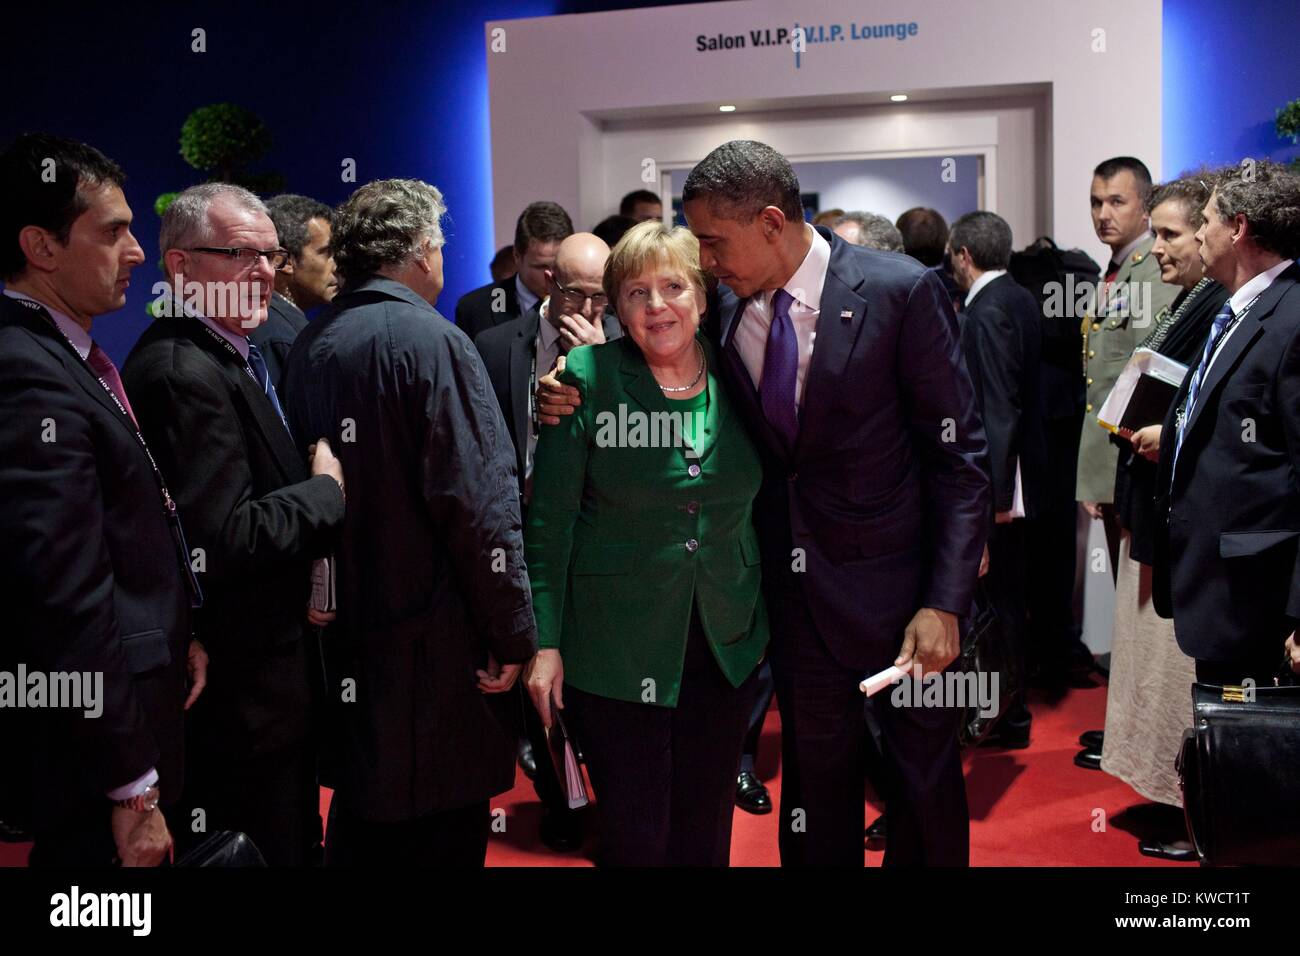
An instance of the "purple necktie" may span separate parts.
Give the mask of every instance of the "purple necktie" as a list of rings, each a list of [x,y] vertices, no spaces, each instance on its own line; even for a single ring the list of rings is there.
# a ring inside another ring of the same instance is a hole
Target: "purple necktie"
[[[98,344],[92,342],[87,361],[92,369],[108,386],[134,424],[138,426],[119,373],[115,365]]]
[[[761,403],[766,418],[785,443],[787,451],[793,451],[798,433],[798,424],[795,398],[798,362],[798,342],[789,312],[794,297],[784,289],[777,289],[772,300],[772,321],[768,333],[759,390]]]

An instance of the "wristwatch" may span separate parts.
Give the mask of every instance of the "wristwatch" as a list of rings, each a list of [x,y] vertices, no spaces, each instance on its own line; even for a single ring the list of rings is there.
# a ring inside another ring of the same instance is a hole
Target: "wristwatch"
[[[157,785],[151,785],[141,793],[133,797],[122,800],[115,801],[114,805],[119,808],[128,809],[142,813],[148,813],[154,811],[160,802],[161,792]]]

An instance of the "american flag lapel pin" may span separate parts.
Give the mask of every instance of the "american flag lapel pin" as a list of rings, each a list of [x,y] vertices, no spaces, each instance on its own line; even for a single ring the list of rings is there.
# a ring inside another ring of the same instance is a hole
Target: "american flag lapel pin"
[[[851,320],[853,316],[853,310],[849,309],[843,309],[840,314],[840,318],[843,320]]]

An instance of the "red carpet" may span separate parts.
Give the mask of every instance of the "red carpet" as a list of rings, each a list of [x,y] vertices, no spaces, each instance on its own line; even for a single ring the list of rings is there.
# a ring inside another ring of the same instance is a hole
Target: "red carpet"
[[[1017,751],[981,749],[967,755],[965,769],[971,813],[971,863],[976,866],[1188,866],[1149,859],[1138,854],[1135,837],[1124,828],[1123,810],[1146,802],[1123,783],[1103,773],[1074,767],[1078,733],[1104,725],[1105,688],[1071,691],[1056,704],[1031,698],[1034,721],[1031,747]],[[544,847],[537,836],[540,808],[530,782],[519,773],[514,789],[492,800],[492,807],[506,810],[504,832],[494,833],[488,852],[488,866],[590,866],[591,838],[581,853],[555,854]],[[732,863],[737,866],[777,866],[777,812],[759,818],[737,810],[733,832]],[[779,717],[774,708],[767,716],[757,770],[770,789],[774,803],[779,802]],[[28,845],[0,843],[0,866],[20,866],[25,863]],[[863,851],[868,866],[879,866],[883,853]],[[322,813],[328,809],[329,792],[322,790]]]
[[[1137,853],[1137,838],[1113,818],[1129,807],[1147,802],[1126,785],[1105,773],[1077,768],[1071,761],[1080,748],[1076,740],[1081,732],[1104,725],[1105,687],[1086,690],[1072,690],[1054,705],[1039,697],[1030,700],[1034,718],[1031,747],[1016,751],[982,748],[966,755],[965,770],[971,815],[971,863],[976,866],[1189,866],[1150,859]],[[555,854],[542,845],[536,833],[541,810],[530,782],[519,773],[515,788],[493,800],[492,807],[506,810],[506,832],[494,836],[488,851],[488,866],[589,865],[595,841],[589,839],[581,854]],[[777,866],[777,812],[758,817],[736,810],[731,854],[732,866]],[[774,707],[766,719],[757,770],[778,806],[780,789],[779,747],[780,719]],[[884,852],[863,851],[867,866],[879,866]],[[868,808],[868,823],[876,811]]]

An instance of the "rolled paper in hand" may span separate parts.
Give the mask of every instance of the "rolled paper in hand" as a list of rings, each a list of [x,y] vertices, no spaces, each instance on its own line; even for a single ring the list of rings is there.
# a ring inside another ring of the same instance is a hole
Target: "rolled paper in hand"
[[[870,697],[886,687],[895,683],[908,675],[908,671],[897,666],[890,667],[866,678],[859,685],[860,689],[866,696]]]

